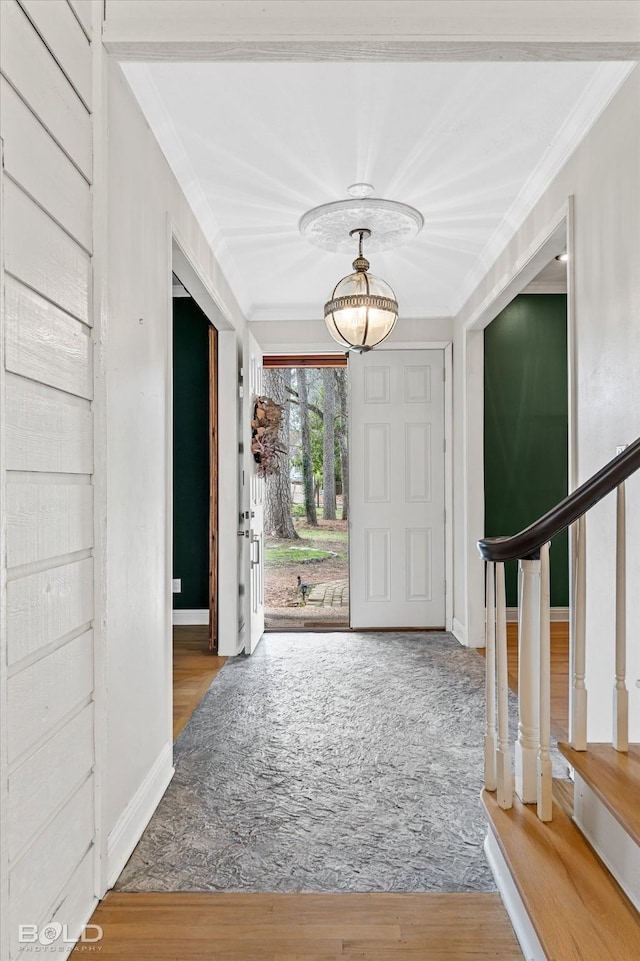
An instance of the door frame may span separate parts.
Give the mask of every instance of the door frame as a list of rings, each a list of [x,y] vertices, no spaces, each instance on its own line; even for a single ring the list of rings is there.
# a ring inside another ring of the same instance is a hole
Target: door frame
[[[463,402],[459,427],[462,433],[464,492],[464,557],[466,596],[462,605],[465,615],[465,624],[453,619],[453,632],[461,643],[473,647],[483,647],[485,613],[483,565],[479,561],[476,543],[484,534],[484,415],[484,329],[533,279],[552,258],[566,249],[568,254],[567,271],[567,365],[568,387],[568,492],[573,491],[577,485],[576,384],[577,380],[575,290],[574,197],[570,196],[550,217],[534,239],[496,284],[485,299],[468,318],[461,330],[461,356],[458,362],[456,376],[461,378]],[[569,620],[573,623],[573,558],[575,551],[575,532],[571,529],[569,540]]]
[[[445,629],[450,632],[453,628],[453,595],[454,575],[453,552],[453,452],[454,445],[453,422],[453,343],[449,340],[443,341],[385,341],[384,350],[442,350],[444,355],[445,384],[444,395],[445,476]],[[297,345],[295,349],[289,344],[266,344],[264,350],[265,356],[307,356],[335,354],[343,354],[344,350],[328,348],[326,344]]]
[[[169,267],[192,297],[217,333],[218,378],[217,405],[219,413],[238,408],[238,381],[240,358],[237,343],[237,334],[224,307],[173,220],[168,217]],[[218,519],[218,556],[232,557],[237,550],[237,519],[239,514],[238,435],[239,424],[230,416],[218,416],[218,500],[223,490],[225,503],[235,508],[221,512]],[[239,603],[238,576],[232,565],[218,566],[218,654],[230,656],[238,653],[238,607]],[[171,585],[173,574],[173,425],[170,415],[167,419],[166,448],[166,535],[167,621],[172,634],[173,600]],[[173,409],[173,360],[172,337],[169,331],[167,349],[166,390],[168,411]],[[170,676],[168,696],[172,699],[171,680]]]

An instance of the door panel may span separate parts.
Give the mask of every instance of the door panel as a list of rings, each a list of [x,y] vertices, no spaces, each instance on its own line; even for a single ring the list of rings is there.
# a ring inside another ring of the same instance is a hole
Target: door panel
[[[244,496],[246,529],[245,548],[245,590],[246,606],[245,629],[245,653],[253,653],[264,632],[264,510],[265,480],[257,472],[251,448],[251,422],[253,418],[255,398],[262,393],[262,351],[254,337],[247,331],[244,341],[243,367],[244,475]]]
[[[391,351],[377,350],[350,358],[350,374],[351,596],[351,626],[355,628],[439,628],[445,624],[444,482],[444,353],[440,350]]]

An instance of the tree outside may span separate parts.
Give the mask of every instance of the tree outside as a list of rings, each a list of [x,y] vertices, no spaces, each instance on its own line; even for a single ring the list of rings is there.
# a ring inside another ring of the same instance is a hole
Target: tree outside
[[[348,441],[346,368],[265,368],[263,392],[282,406],[278,471],[266,479],[265,524],[265,598],[266,626],[270,628],[333,625],[349,625],[348,561]]]

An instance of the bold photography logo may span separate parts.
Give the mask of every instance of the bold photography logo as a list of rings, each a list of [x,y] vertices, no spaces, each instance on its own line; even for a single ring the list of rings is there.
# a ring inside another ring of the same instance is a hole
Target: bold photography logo
[[[95,945],[103,939],[103,930],[100,925],[92,924],[86,924],[77,938],[69,935],[68,926],[59,922],[51,922],[42,926],[34,924],[19,924],[18,929],[18,943],[23,944],[33,944],[58,950],[63,950],[63,946],[68,945],[69,949],[76,943],[81,946],[86,945]]]

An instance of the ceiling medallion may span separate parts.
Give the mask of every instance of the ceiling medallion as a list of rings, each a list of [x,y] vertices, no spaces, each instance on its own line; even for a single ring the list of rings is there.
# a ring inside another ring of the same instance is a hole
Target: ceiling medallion
[[[416,236],[422,228],[424,221],[421,213],[413,207],[400,202],[372,197],[373,185],[363,183],[351,185],[348,189],[351,198],[317,206],[305,213],[299,221],[299,230],[303,237],[316,246],[332,252],[349,252],[353,243],[351,232],[365,225],[371,233],[368,243],[369,252],[386,251],[404,245]]]

